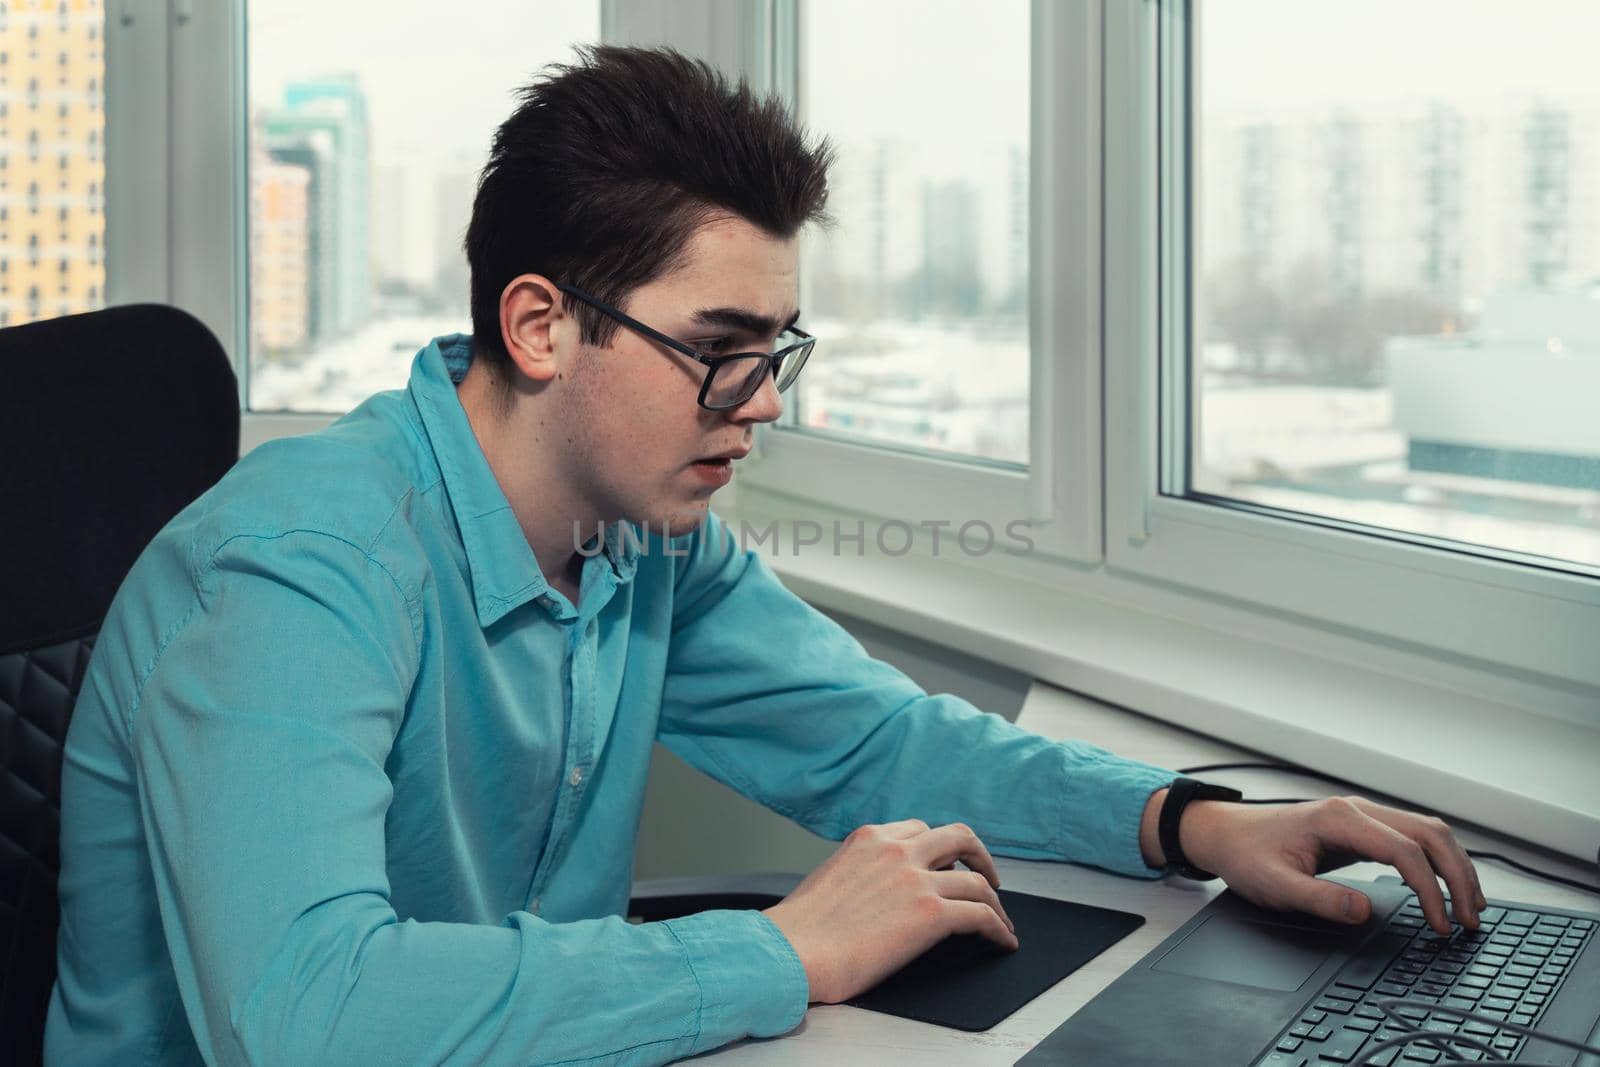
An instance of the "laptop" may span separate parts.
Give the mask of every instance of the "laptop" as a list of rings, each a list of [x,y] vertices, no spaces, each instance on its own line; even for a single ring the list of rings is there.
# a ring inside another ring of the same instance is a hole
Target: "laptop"
[[[1027,1067],[1050,1065],[1228,1067],[1319,1067],[1340,1063],[1402,1067],[1490,1059],[1467,1044],[1410,1044],[1378,1051],[1378,1043],[1422,1028],[1443,1036],[1458,1034],[1492,1048],[1497,1059],[1565,1067],[1600,1067],[1600,1057],[1497,1027],[1498,1020],[1520,1023],[1590,1046],[1600,1042],[1600,914],[1491,900],[1476,934],[1454,926],[1448,938],[1428,929],[1414,895],[1397,879],[1386,877],[1373,882],[1333,879],[1364,891],[1374,903],[1372,919],[1358,928],[1259,908],[1228,891],[1220,895],[1018,1061]],[[1385,1014],[1378,1002],[1403,997],[1398,1019]],[[1486,1015],[1489,1021],[1466,1020],[1451,1009]]]

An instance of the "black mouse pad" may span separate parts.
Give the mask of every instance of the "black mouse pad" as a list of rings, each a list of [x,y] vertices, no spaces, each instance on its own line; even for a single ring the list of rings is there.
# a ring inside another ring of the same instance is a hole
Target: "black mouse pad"
[[[869,991],[848,1002],[854,1006],[966,1031],[987,1030],[1143,924],[1143,916],[1001,889],[998,894],[1015,927],[1021,947],[1012,953],[974,934],[949,937]]]

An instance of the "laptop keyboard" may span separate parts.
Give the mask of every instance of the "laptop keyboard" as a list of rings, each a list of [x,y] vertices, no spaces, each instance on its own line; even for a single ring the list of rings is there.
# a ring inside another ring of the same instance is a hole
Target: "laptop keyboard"
[[[1454,924],[1448,938],[1429,929],[1413,895],[1356,957],[1349,961],[1306,1012],[1284,1031],[1254,1067],[1315,1067],[1330,1063],[1368,1063],[1363,1048],[1408,1032],[1375,1005],[1380,1000],[1405,997],[1410,1003],[1394,1009],[1417,1029],[1468,1036],[1496,1049],[1499,1059],[1512,1059],[1526,1041],[1520,1034],[1472,1019],[1463,1020],[1439,1009],[1456,1009],[1534,1027],[1559,989],[1579,952],[1594,934],[1595,921],[1536,911],[1489,907],[1480,916],[1480,930],[1472,933]],[[1419,1042],[1380,1052],[1370,1061],[1378,1067],[1405,1067],[1452,1060],[1439,1049]],[[1464,1045],[1453,1045],[1456,1060],[1484,1060],[1484,1053]]]

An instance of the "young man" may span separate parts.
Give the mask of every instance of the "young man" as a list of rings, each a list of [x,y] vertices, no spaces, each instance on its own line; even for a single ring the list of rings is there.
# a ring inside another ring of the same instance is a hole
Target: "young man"
[[[52,1063],[397,1063],[665,1062],[748,1035],[783,1035],[813,1002],[848,999],[952,932],[975,932],[1014,947],[989,852],[1086,863],[1145,877],[1184,857],[1258,901],[1358,922],[1365,898],[1311,876],[1335,857],[1359,854],[1394,863],[1418,891],[1432,923],[1448,926],[1436,873],[1448,880],[1464,924],[1483,906],[1472,867],[1441,823],[1354,799],[1268,810],[1202,801],[1181,812],[1181,856],[1167,857],[1156,828],[1174,774],[1083,745],[1048,742],[949,697],[930,697],[781,587],[757,556],[727,550],[707,504],[810,351],[796,324],[796,232],[824,209],[827,151],[807,144],[782,111],[674,53],[602,48],[536,82],[496,137],[469,228],[474,336],[440,338],[418,354],[407,390],[378,395],[323,433],[264,445],[167,527],[134,567],[106,622],[71,726],[65,772],[60,970],[46,1041]],[[647,765],[657,738],[702,770],[843,846],[788,898],[765,913],[724,911],[636,927],[623,921]],[[619,520],[658,531],[648,553],[616,533]],[[603,544],[573,542],[603,521]]]

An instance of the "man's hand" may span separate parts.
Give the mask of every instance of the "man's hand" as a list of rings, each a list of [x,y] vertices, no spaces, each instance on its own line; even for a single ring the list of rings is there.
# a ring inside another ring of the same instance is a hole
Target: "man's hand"
[[[764,912],[788,939],[806,970],[812,1002],[839,1003],[867,990],[949,935],[975,932],[1010,950],[1019,946],[1013,927],[996,894],[1000,882],[990,854],[969,827],[956,823],[933,829],[919,819],[860,827],[783,901]],[[958,859],[970,870],[952,869]]]
[[[1415,892],[1430,927],[1447,934],[1451,926],[1438,880],[1441,876],[1450,889],[1455,919],[1470,930],[1478,926],[1478,914],[1487,906],[1474,866],[1446,824],[1439,819],[1399,810],[1359,797],[1337,797],[1319,801],[1281,806],[1255,806],[1216,801],[1193,802],[1185,809],[1179,832],[1183,851],[1193,864],[1220,875],[1231,889],[1263,907],[1304,911],[1336,922],[1362,923],[1370,916],[1370,899],[1357,891],[1313,876],[1362,859],[1391,864]],[[1164,789],[1150,799],[1157,812]]]

